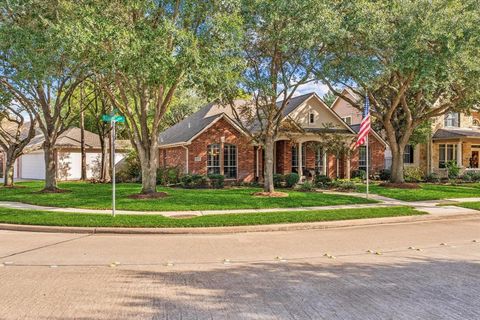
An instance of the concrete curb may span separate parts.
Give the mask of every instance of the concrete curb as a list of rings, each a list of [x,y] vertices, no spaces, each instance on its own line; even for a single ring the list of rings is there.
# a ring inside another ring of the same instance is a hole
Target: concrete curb
[[[163,234],[226,234],[233,233],[266,232],[290,231],[303,230],[330,229],[369,226],[393,224],[413,223],[446,220],[457,220],[479,218],[480,214],[453,214],[437,215],[425,214],[427,215],[395,217],[360,219],[321,222],[280,224],[221,227],[172,228],[125,228],[103,227],[71,227],[9,224],[1,223],[0,230],[34,232],[61,233],[96,234],[136,234],[140,235]]]

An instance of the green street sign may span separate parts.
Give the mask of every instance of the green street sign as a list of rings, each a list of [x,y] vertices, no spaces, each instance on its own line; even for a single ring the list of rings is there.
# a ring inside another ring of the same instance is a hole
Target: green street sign
[[[105,122],[110,122],[115,121],[113,122],[118,122],[122,123],[125,122],[125,117],[120,115],[102,115],[102,120]]]

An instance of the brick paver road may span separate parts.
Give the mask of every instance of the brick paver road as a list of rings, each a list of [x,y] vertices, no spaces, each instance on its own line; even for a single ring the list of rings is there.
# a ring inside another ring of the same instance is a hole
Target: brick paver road
[[[470,219],[325,230],[219,235],[84,235],[31,233],[0,231],[0,319],[480,319],[480,219]]]

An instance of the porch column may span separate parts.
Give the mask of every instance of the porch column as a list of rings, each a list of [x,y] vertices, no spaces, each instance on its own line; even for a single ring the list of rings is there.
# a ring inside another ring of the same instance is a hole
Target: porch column
[[[462,143],[461,141],[457,143],[457,166],[462,167]]]
[[[322,174],[326,176],[327,174],[327,153],[322,150],[323,154],[322,161]]]
[[[300,180],[302,180],[303,174],[303,167],[302,150],[302,142],[299,142],[298,145],[297,151],[298,157],[297,155],[298,165],[298,173],[300,177]]]

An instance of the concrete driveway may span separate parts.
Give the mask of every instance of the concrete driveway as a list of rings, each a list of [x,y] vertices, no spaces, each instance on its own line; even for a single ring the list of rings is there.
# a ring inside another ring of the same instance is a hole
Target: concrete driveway
[[[0,231],[0,319],[480,319],[480,219],[439,221],[324,230],[208,235],[88,235],[32,233]]]

